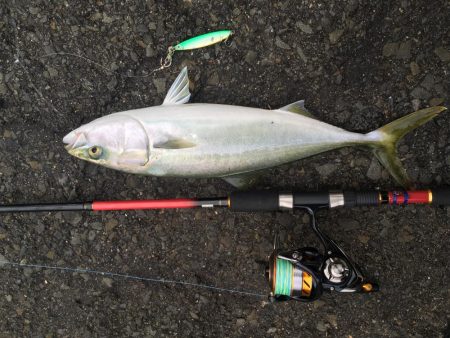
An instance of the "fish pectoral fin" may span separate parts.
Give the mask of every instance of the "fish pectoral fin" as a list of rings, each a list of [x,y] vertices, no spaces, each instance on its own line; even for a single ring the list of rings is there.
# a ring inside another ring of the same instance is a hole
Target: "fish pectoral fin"
[[[167,149],[177,149],[192,148],[196,146],[197,145],[193,142],[189,140],[181,138],[173,138],[164,141],[160,143],[154,144],[153,145],[154,148]]]
[[[179,74],[173,83],[168,92],[166,96],[162,105],[166,105],[183,104],[189,101],[191,94],[189,90],[189,80],[188,76],[187,67],[184,67]]]
[[[305,116],[307,117],[316,119],[316,117],[307,110],[304,106],[304,100],[300,100],[300,101],[295,102],[285,106],[278,109],[276,110],[283,111],[287,111]]]
[[[220,177],[228,183],[235,187],[239,189],[246,189],[251,187],[255,185],[260,181],[261,171],[253,171],[255,172],[250,172],[238,174],[228,176]]]

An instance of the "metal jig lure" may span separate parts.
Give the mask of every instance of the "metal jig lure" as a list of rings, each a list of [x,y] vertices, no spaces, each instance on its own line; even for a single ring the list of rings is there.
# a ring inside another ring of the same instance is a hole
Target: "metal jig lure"
[[[173,54],[177,51],[191,50],[205,47],[228,40],[233,33],[233,31],[229,30],[222,30],[211,32],[194,37],[177,44],[176,46],[169,46],[167,55],[165,59],[161,59],[161,66],[153,71],[158,71],[167,68],[171,66]]]

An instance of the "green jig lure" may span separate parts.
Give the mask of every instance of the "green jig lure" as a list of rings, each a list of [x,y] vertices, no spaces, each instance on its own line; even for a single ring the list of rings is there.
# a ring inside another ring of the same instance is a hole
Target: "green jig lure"
[[[161,70],[170,67],[172,63],[173,54],[177,51],[191,50],[205,47],[228,40],[233,33],[233,31],[229,30],[221,30],[219,31],[211,32],[194,37],[184,41],[174,46],[170,46],[168,49],[168,53],[165,59],[161,61],[161,66],[155,70]]]

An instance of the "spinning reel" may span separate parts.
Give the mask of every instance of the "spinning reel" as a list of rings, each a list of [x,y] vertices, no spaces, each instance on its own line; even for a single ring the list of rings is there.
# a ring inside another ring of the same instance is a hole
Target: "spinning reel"
[[[310,217],[310,226],[321,242],[324,249],[323,254],[317,248],[307,247],[289,251],[280,251],[278,236],[275,237],[274,250],[269,258],[266,274],[271,290],[269,298],[272,301],[278,301],[295,300],[307,302],[317,300],[325,290],[332,291],[354,293],[352,292],[367,293],[379,291],[378,285],[368,280],[359,268],[334,241],[321,232],[318,226],[313,209],[304,206]]]

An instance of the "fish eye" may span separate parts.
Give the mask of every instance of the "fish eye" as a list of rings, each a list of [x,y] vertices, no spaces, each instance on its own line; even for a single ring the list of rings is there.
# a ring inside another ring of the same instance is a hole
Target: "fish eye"
[[[89,148],[88,153],[90,157],[90,158],[95,159],[99,159],[102,154],[102,148],[98,146],[91,146],[93,147]]]

